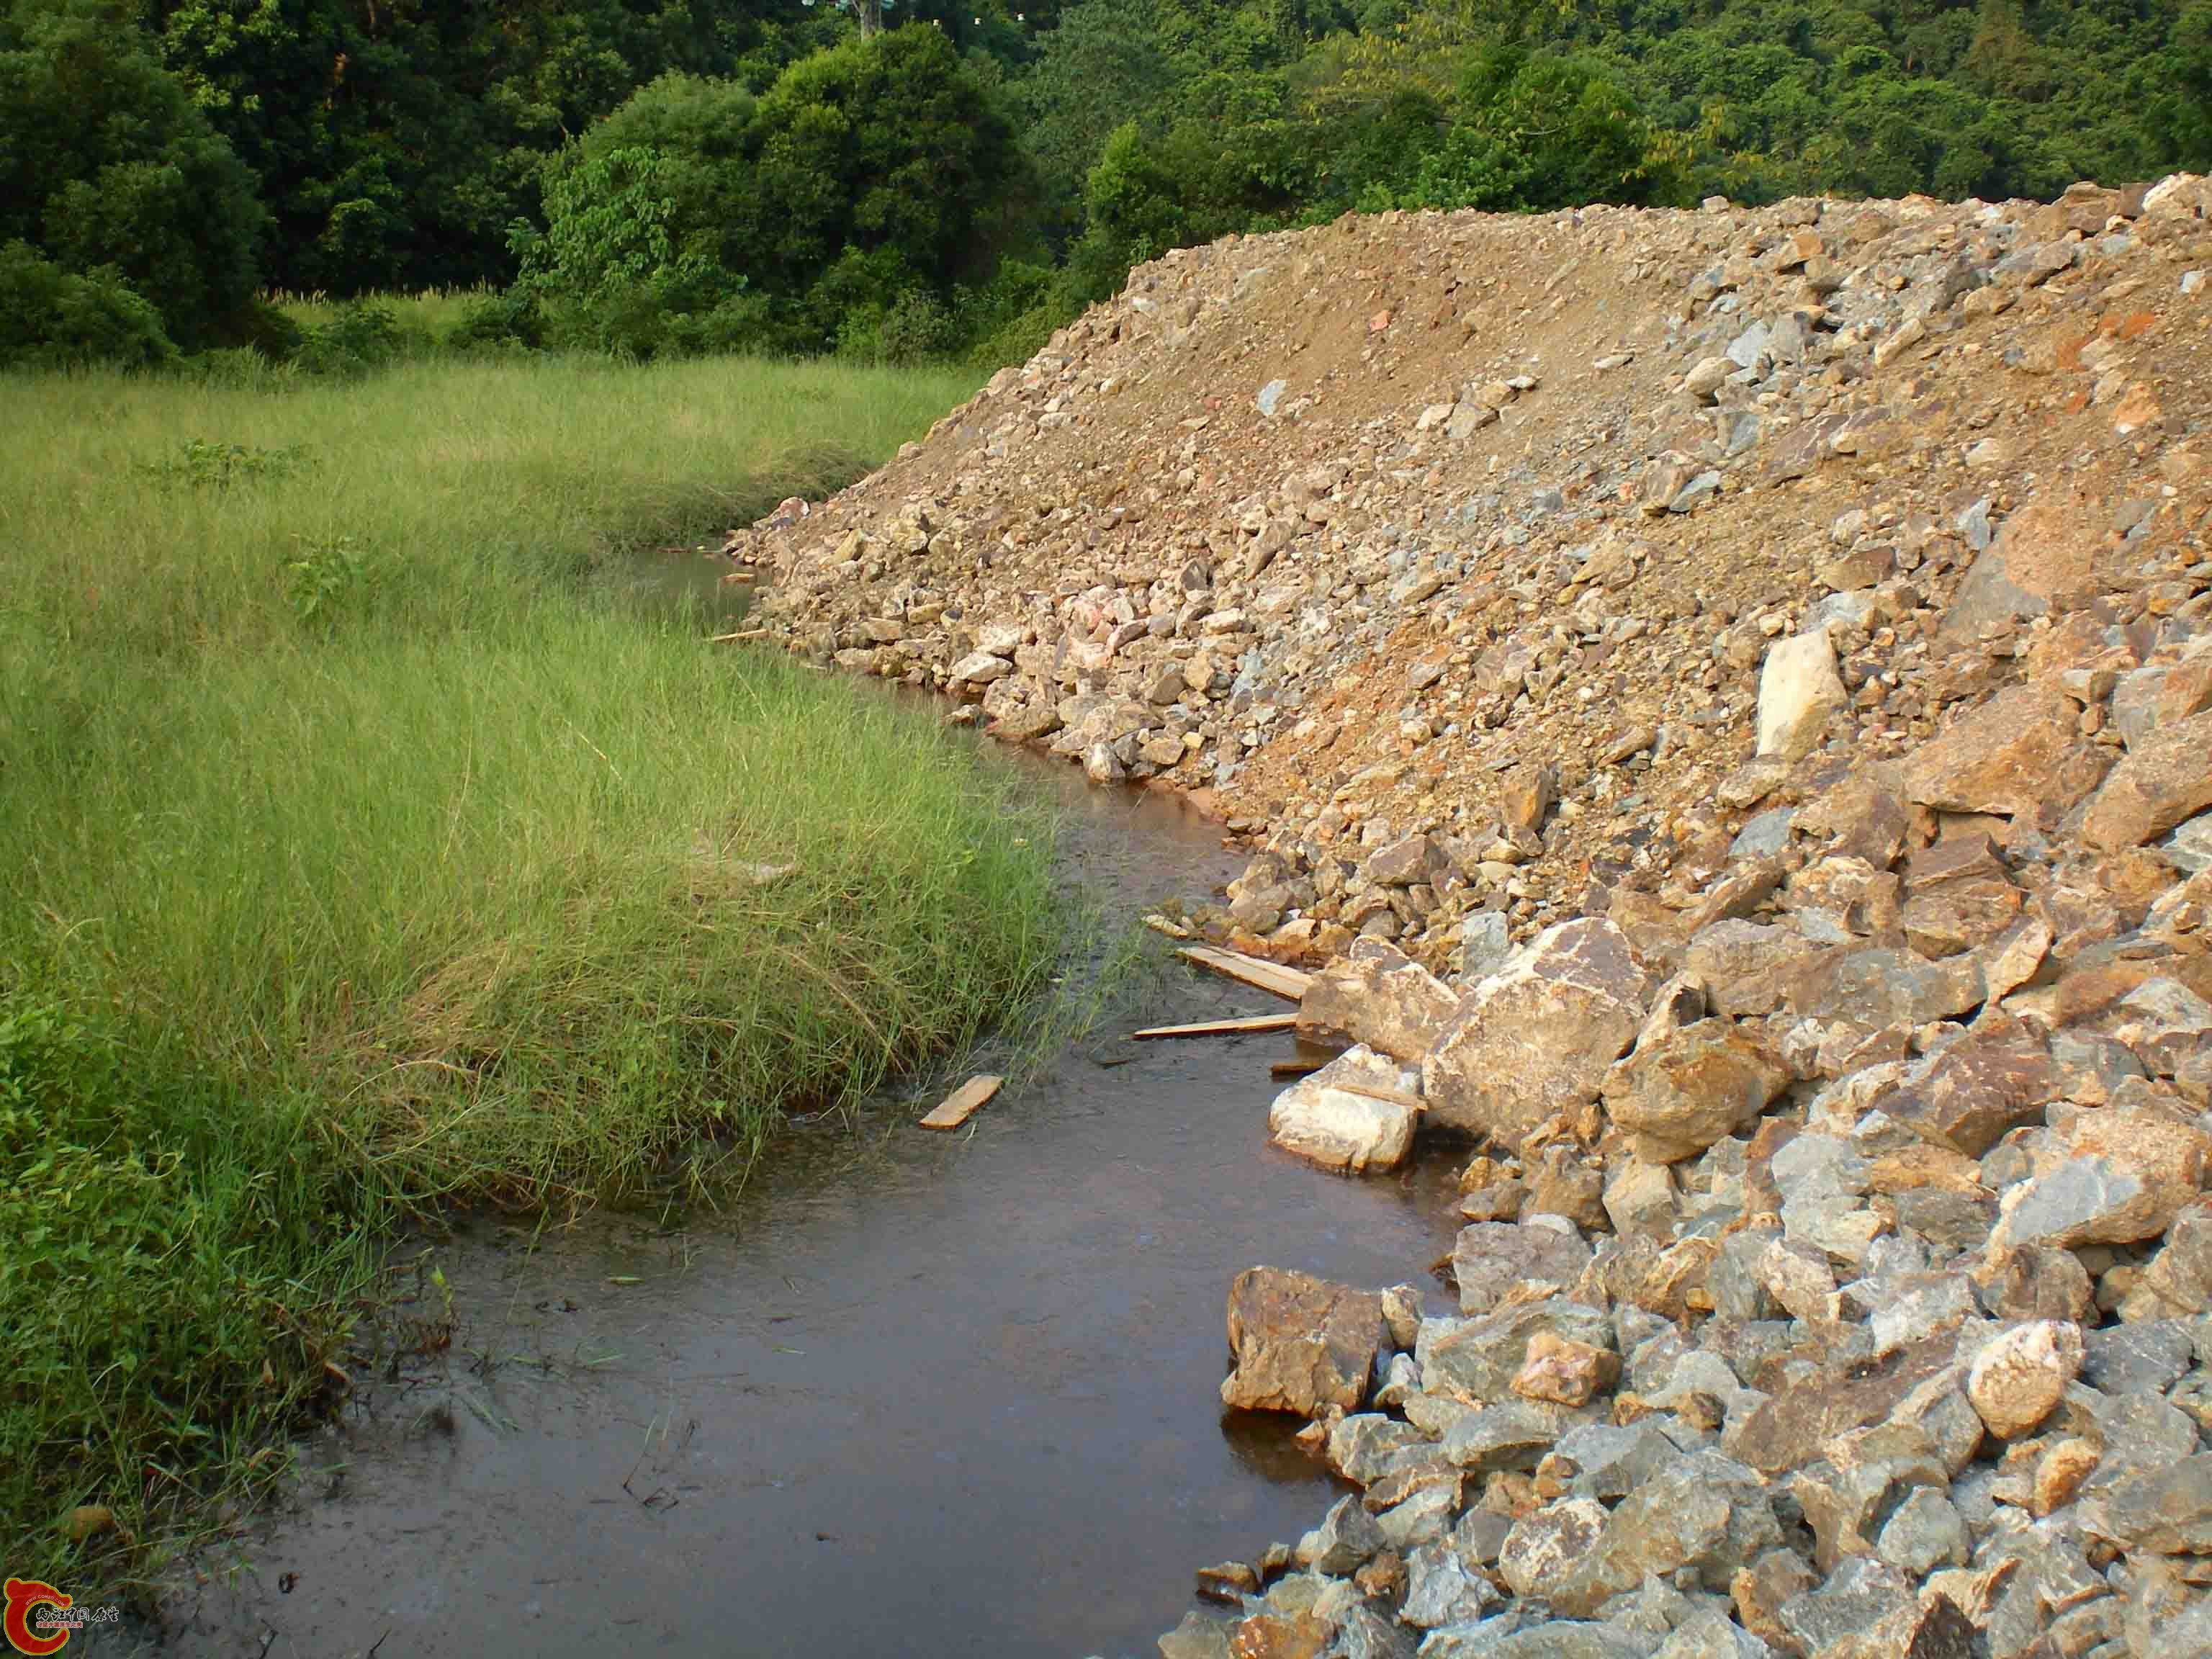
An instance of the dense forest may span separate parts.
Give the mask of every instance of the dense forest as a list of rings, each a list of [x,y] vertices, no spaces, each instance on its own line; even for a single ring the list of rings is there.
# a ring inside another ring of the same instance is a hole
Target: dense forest
[[[1717,191],[1752,202],[1800,191],[2002,198],[2212,166],[2212,0],[5,0],[0,16],[0,362],[159,361],[213,347],[293,352],[299,331],[258,297],[272,289],[350,296],[432,287],[483,290],[455,334],[485,348],[581,344],[643,356],[717,349],[1012,359],[1082,303],[1113,290],[1132,262],[1188,241],[1400,206],[1534,210],[1590,200],[1678,204]]]

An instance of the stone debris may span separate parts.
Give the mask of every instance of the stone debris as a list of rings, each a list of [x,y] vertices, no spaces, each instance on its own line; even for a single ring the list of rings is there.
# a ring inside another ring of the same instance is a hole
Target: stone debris
[[[2171,1659],[2212,1653],[2212,185],[2185,175],[2130,191],[2075,185],[2058,204],[1808,201],[1662,213],[1600,207],[1540,217],[1395,214],[1171,252],[945,419],[915,452],[831,501],[732,535],[730,553],[765,574],[757,625],[795,653],[966,699],[996,732],[1115,779],[1183,789],[1250,846],[1225,901],[1175,919],[1189,937],[1284,966],[1303,1034],[1358,1045],[1277,1100],[1276,1138],[1330,1169],[1386,1169],[1413,1142],[1467,1139],[1453,1311],[1260,1267],[1231,1287],[1225,1404],[1309,1418],[1305,1440],[1354,1486],[1303,1540],[1204,1575],[1231,1611],[1188,1619],[1162,1652],[1631,1659]]]

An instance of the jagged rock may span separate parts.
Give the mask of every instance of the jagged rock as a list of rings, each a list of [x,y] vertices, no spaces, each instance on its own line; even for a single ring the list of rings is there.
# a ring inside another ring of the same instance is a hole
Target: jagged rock
[[[1753,1470],[1718,1452],[1702,1451],[1688,1454],[1629,1496],[1608,1516],[1596,1540],[1546,1588],[1553,1607],[1571,1616],[1586,1616],[1609,1596],[1636,1587],[1649,1571],[1666,1575],[1687,1571],[1711,1589],[1724,1589],[1735,1572],[1781,1540],[1782,1533],[1762,1482]]]
[[[2007,1191],[1988,1251],[1992,1260],[2020,1244],[2039,1243],[2067,1249],[2096,1243],[2126,1243],[2160,1236],[2202,1188],[2212,1139],[2203,1130],[2149,1110],[2117,1106],[2076,1115],[2039,1159],[2035,1175]]]
[[[2017,1019],[1996,1014],[1978,1022],[1966,1036],[1918,1067],[1893,1091],[1881,1097],[1881,1109],[1930,1144],[1977,1159],[2013,1128],[2042,1121],[2046,1105],[2061,1096],[2063,1079],[2039,1028]]]
[[[1570,1498],[1547,1505],[1516,1521],[1507,1534],[1498,1561],[1500,1575],[1517,1595],[1543,1594],[1595,1546],[1609,1517],[1603,1504],[1589,1499]]]
[[[1305,1534],[1296,1548],[1293,1558],[1298,1566],[1336,1577],[1345,1577],[1385,1547],[1386,1541],[1376,1521],[1355,1497],[1345,1497],[1332,1506],[1319,1527]]]
[[[1510,1385],[1515,1394],[1527,1399],[1571,1407],[1584,1405],[1596,1394],[1611,1387],[1619,1374],[1619,1357],[1606,1350],[1560,1337],[1550,1331],[1539,1331],[1530,1338],[1524,1363]]]
[[[2060,689],[2045,682],[2011,686],[1948,728],[1942,736],[1922,746],[1905,763],[1903,780],[1907,799],[1949,811],[2032,815],[2045,805],[2062,811],[2087,795],[2100,780],[2093,752],[2077,742],[2074,712]]]
[[[1725,919],[1703,929],[1691,940],[1683,956],[1683,971],[1703,984],[1711,1012],[1727,1018],[1745,1018],[1769,1013],[1782,1004],[1792,984],[1803,977],[1823,952],[1793,927]]]
[[[1408,1152],[1420,1115],[1416,1096],[1420,1075],[1363,1045],[1354,1047],[1277,1096],[1269,1110],[1270,1134],[1278,1146],[1325,1168],[1352,1174],[1395,1168]]]
[[[2040,1321],[2011,1328],[1984,1346],[1969,1368],[1966,1382],[1967,1398],[1992,1432],[2008,1439],[2027,1432],[2050,1414],[2081,1368],[2084,1343],[2078,1326],[2055,1321]]]
[[[1848,705],[1849,696],[1838,674],[1834,652],[1825,632],[1814,632],[1778,641],[1767,653],[1759,684],[1758,753],[1760,757],[1795,760],[1814,749],[1832,714]]]
[[[1361,1402],[1385,1334],[1381,1297],[1304,1274],[1262,1266],[1240,1273],[1228,1293],[1228,1340],[1237,1364],[1220,1389],[1223,1403],[1233,1407],[1281,1411],[1312,1417],[1328,1405],[1355,1411]]]
[[[1661,1024],[1661,1015],[1654,1015],[1629,1058],[1614,1065],[1603,1079],[1602,1097],[1612,1120],[1628,1133],[1638,1158],[1661,1164],[1695,1156],[1718,1140],[1751,1127],[1791,1079],[1755,1031],[1718,1018],[1705,1018],[1684,1026]]]
[[[1477,1405],[1505,1398],[1524,1361],[1528,1342],[1538,1331],[1547,1331],[1562,1339],[1601,1347],[1612,1346],[1612,1321],[1599,1310],[1560,1298],[1506,1308],[1471,1319],[1430,1319],[1422,1322],[1415,1354],[1426,1389]]]
[[[1459,995],[1387,942],[1362,939],[1344,955],[1316,973],[1300,1002],[1297,1029],[1301,1037],[1312,1042],[1340,1038],[1363,1044],[1411,1065],[1419,1065],[1450,1020],[1458,1006]]]
[[[1570,1225],[1548,1218],[1521,1224],[1478,1223],[1461,1229],[1452,1255],[1452,1269],[1462,1313],[1486,1313],[1521,1286],[1540,1286],[1550,1291],[1573,1286],[1590,1262],[1591,1251]]]
[[[1602,918],[1583,918],[1547,929],[1463,997],[1453,1020],[1424,1064],[1424,1091],[1435,1120],[1516,1148],[1552,1115],[1596,1099],[1607,1067],[1627,1048],[1641,1022],[1644,979],[1619,929]]]
[[[1408,1590],[1399,1616],[1407,1624],[1423,1631],[1479,1620],[1501,1599],[1488,1578],[1473,1569],[1457,1548],[1447,1542],[1435,1542],[1419,1547],[1407,1555]]]
[[[2090,846],[2110,850],[2142,845],[2158,837],[2212,805],[2212,711],[2158,729],[2130,750],[2099,787],[2082,821],[2081,836]]]
[[[1226,1622],[1194,1612],[1187,1613],[1176,1630],[1160,1638],[1157,1644],[1162,1659],[1231,1659],[1231,1638],[1232,1627]]]
[[[1717,1610],[1707,1608],[1697,1611],[1673,1630],[1654,1656],[1654,1659],[1773,1659],[1773,1650],[1765,1641],[1735,1624]]]

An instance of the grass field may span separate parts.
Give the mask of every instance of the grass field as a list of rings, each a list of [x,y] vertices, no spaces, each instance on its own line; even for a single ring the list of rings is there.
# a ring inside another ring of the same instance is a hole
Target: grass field
[[[791,664],[706,643],[698,620],[613,600],[638,552],[718,532],[788,493],[817,494],[885,454],[969,390],[958,377],[715,361],[647,369],[538,359],[410,364],[362,381],[261,391],[100,375],[0,381],[15,439],[0,460],[0,1325],[15,1339],[0,1395],[0,1556],[13,1571],[78,1583],[116,1573],[226,1482],[252,1481],[272,1426],[317,1389],[389,1217],[430,1198],[634,1198],[742,1165],[784,1107],[856,1098],[894,1069],[962,1042],[1040,984],[1054,952],[1046,828],[1009,806],[931,726]]]

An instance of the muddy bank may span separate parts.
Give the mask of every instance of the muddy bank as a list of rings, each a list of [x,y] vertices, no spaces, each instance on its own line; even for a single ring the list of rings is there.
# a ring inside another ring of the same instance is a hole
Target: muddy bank
[[[363,1382],[354,1410],[310,1448],[297,1501],[247,1541],[243,1574],[176,1598],[174,1652],[342,1654],[599,1653],[611,1633],[687,1652],[1053,1654],[1141,1652],[1189,1606],[1192,1567],[1297,1534],[1336,1488],[1286,1437],[1293,1422],[1220,1412],[1223,1285],[1256,1261],[1372,1285],[1402,1281],[1449,1241],[1449,1160],[1397,1179],[1350,1183],[1317,1173],[1267,1145],[1267,1064],[1284,1038],[1139,1046],[1124,1034],[1144,1018],[1274,1011],[1261,994],[1176,971],[1030,1088],[1001,1096],[960,1137],[929,1137],[889,1113],[855,1136],[831,1124],[797,1127],[741,1202],[674,1231],[608,1218],[545,1240],[483,1219],[435,1251],[455,1293],[452,1349]],[[1181,887],[1202,891],[1234,872],[1211,830],[1174,801],[1098,791],[1039,769],[1073,815],[1070,871],[1118,917]]]

